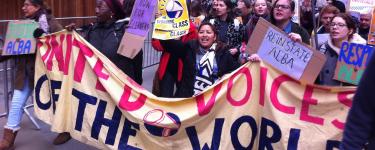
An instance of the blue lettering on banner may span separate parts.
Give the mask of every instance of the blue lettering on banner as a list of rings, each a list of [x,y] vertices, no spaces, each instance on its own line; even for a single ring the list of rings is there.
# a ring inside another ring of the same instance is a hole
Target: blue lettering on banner
[[[249,116],[242,116],[234,122],[231,128],[230,135],[231,133],[231,138],[234,149],[238,150],[243,149],[243,150],[252,149],[253,145],[254,145],[255,139],[257,135],[257,124],[253,117]],[[252,135],[251,138],[249,138],[251,142],[250,143],[247,147],[245,147],[242,145],[241,144],[238,137],[238,133],[239,129],[243,123],[248,123],[251,128]]]
[[[51,80],[51,87],[52,95],[51,93],[52,100],[50,100],[46,103],[43,103],[40,98],[40,94],[41,88],[44,83],[49,80],[47,76],[45,75],[43,75],[43,76],[39,78],[35,87],[35,97],[37,106],[43,110],[46,110],[50,108],[52,104],[53,108],[53,112],[55,112],[56,107],[55,106],[56,101],[58,100],[59,94],[56,94],[54,90],[61,89],[61,85],[62,85],[61,81],[57,81]]]
[[[281,131],[278,125],[274,122],[265,118],[262,118],[261,125],[259,148],[260,149],[264,149],[271,150],[273,149],[272,144],[272,143],[276,143],[280,141],[281,137]],[[267,127],[271,127],[271,128],[273,131],[273,133],[271,137],[267,137]]]
[[[131,136],[135,137],[138,130],[140,130],[139,124],[129,121],[131,120],[125,119],[123,130],[121,135],[118,147],[119,150],[132,150],[132,149],[136,150],[140,150],[141,149],[128,145],[128,143],[129,137]],[[138,129],[136,130],[134,129]]]
[[[105,101],[100,101],[97,110],[94,122],[93,123],[91,133],[91,137],[98,140],[99,135],[102,125],[104,125],[108,127],[109,128],[108,131],[106,139],[105,144],[108,144],[113,145],[115,141],[116,136],[119,125],[121,119],[122,113],[116,106],[113,114],[112,119],[108,119],[104,118],[104,115],[106,110],[107,102]]]
[[[215,122],[213,136],[211,144],[211,148],[210,149],[207,143],[205,143],[202,149],[205,150],[218,150],[220,145],[220,141],[221,137],[222,129],[224,122],[224,118],[218,118],[214,120],[216,121]],[[201,150],[200,144],[197,133],[194,125],[185,129],[191,143],[193,150]]]
[[[75,130],[80,131],[82,130],[82,125],[85,112],[86,106],[87,104],[96,105],[97,101],[97,98],[86,94],[79,91],[75,89],[72,90],[72,95],[74,95],[77,99],[78,97],[79,102],[77,116],[76,121]]]
[[[295,129],[293,128],[290,130],[289,137],[287,150],[297,150],[298,148],[298,143],[300,135],[301,130],[299,129]]]

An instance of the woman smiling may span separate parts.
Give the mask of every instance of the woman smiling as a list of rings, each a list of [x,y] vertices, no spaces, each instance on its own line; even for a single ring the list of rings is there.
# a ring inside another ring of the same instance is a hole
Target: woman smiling
[[[237,61],[235,61],[229,52],[227,47],[221,42],[217,41],[217,32],[215,28],[212,24],[205,22],[198,28],[198,40],[192,40],[185,44],[178,40],[160,41],[163,46],[168,51],[173,55],[182,59],[183,60],[184,68],[182,77],[181,86],[176,92],[176,97],[190,97],[198,94],[206,88],[214,84],[221,77],[225,74],[230,72],[236,69],[239,65]]]

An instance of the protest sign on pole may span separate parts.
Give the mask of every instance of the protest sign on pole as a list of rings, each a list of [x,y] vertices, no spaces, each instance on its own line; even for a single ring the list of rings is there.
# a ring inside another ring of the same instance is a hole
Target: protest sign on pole
[[[368,35],[368,44],[371,45],[375,45],[375,8],[374,6],[372,14],[372,18],[370,26],[370,29]]]
[[[356,85],[358,85],[363,73],[366,68],[368,61],[369,61],[374,50],[374,48],[370,46],[366,45],[344,42],[341,47],[341,48],[338,60],[335,71],[334,78],[335,79],[344,82]]]
[[[33,36],[33,34],[34,30],[38,28],[40,26],[35,21],[29,20],[26,20],[22,21],[12,21],[8,23],[8,26],[3,49],[2,55],[14,55],[31,54],[35,53],[36,44],[36,40]]]
[[[287,34],[265,20],[260,18],[255,28],[253,35],[250,39],[248,43],[248,50],[250,54],[257,53],[262,59],[264,61],[270,64],[274,67],[287,74],[295,79],[308,83],[314,83],[315,80],[326,60],[325,56],[319,52],[310,48],[309,46],[303,43],[295,42],[288,38]]]
[[[41,38],[36,56],[34,94],[34,110],[37,117],[51,126],[51,130],[57,132],[69,132],[73,138],[101,149],[110,149],[127,150],[131,149],[158,150],[169,150],[220,149],[224,150],[251,149],[295,149],[308,150],[333,149],[338,147],[342,138],[345,121],[356,89],[355,87],[329,87],[304,84],[295,80],[266,64],[249,62],[231,73],[224,76],[214,85],[194,97],[180,98],[167,98],[157,97],[139,85],[119,69],[112,62],[75,32],[62,31]]]
[[[173,39],[180,37],[188,33],[189,27],[190,26],[188,10],[186,3],[186,0],[159,0],[158,6],[158,10],[161,14],[161,16],[156,19],[155,22],[153,33],[153,38],[162,40]]]
[[[133,58],[137,55],[143,46],[145,40],[148,34],[149,29],[153,26],[152,25],[151,21],[153,20],[154,15],[154,10],[156,6],[156,1],[154,0],[136,0],[133,8],[129,24],[119,46],[117,53],[118,53],[124,56],[132,59]]]
[[[375,5],[375,0],[350,0],[349,3],[349,11],[352,12],[366,13],[366,11],[371,10],[372,10]]]

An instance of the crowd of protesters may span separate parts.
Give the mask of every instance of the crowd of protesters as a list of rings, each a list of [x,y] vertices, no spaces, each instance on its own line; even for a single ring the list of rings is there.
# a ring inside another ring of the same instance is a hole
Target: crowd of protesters
[[[296,42],[300,42],[310,45],[326,56],[327,60],[315,82],[320,85],[341,86],[351,85],[333,79],[340,48],[343,42],[351,42],[366,45],[373,11],[369,10],[361,13],[359,18],[355,18],[348,12],[344,3],[338,0],[318,0],[314,6],[310,0],[305,0],[299,5],[293,0],[277,0],[273,2],[268,0],[192,0],[188,3],[191,21],[188,34],[176,39],[168,40],[152,39],[152,45],[155,50],[162,52],[159,67],[155,74],[153,85],[153,94],[162,97],[190,97],[198,94],[219,80],[223,75],[231,72],[247,61],[260,61],[260,57],[255,54],[248,54],[243,50],[248,44],[249,39],[254,36],[253,32],[257,23],[260,18],[265,19],[287,34],[289,38]],[[133,60],[117,54],[117,50],[126,29],[134,2],[134,0],[96,0],[96,5],[97,22],[81,28],[80,33],[86,40],[100,51],[107,57],[121,70],[139,84],[142,84],[142,63],[143,55],[142,50]],[[19,128],[22,116],[22,109],[27,99],[33,90],[34,69],[35,55],[16,56],[18,61],[15,88],[8,120],[4,130],[4,136],[0,143],[0,150],[6,150],[12,148]],[[32,19],[39,23],[40,27],[33,33],[36,38],[46,34],[58,31],[62,29],[42,0],[25,0],[22,9],[25,19]],[[53,144],[62,144],[70,139],[70,133],[60,133]],[[313,37],[319,34],[327,34],[327,40],[317,44]],[[298,8],[300,17],[299,24],[291,20]],[[75,25],[70,25],[65,28],[71,30],[76,29]],[[160,16],[160,12],[156,12],[156,18]],[[318,16],[314,24],[313,16]]]

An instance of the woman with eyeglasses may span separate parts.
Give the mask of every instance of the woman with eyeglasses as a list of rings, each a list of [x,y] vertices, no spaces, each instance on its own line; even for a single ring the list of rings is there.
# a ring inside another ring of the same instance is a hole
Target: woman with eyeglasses
[[[15,88],[13,94],[10,110],[8,115],[8,119],[3,131],[3,137],[0,143],[0,150],[6,150],[14,148],[14,143],[17,133],[20,129],[21,121],[23,114],[23,108],[27,100],[32,93],[34,86],[34,74],[35,54],[29,54],[27,55],[11,56],[16,58],[17,64],[15,82]],[[62,29],[61,25],[58,23],[52,15],[50,10],[46,6],[43,0],[25,0],[23,4],[22,10],[26,19],[33,20],[39,24],[39,28],[35,30],[33,34],[35,38],[39,37],[46,33],[46,34],[56,32]]]
[[[337,86],[344,85],[349,85],[342,82],[333,79],[336,66],[342,43],[344,42],[348,42],[360,44],[366,44],[366,41],[357,34],[355,34],[356,30],[356,25],[350,14],[340,13],[333,17],[333,18],[329,25],[330,27],[329,31],[330,39],[324,44],[320,47],[319,51],[325,55],[327,60],[320,73],[317,80],[317,83],[323,85]]]
[[[271,19],[271,23],[273,24],[287,33],[292,40],[302,42],[308,44],[310,44],[310,37],[308,33],[304,28],[293,22],[292,22],[291,18],[293,17],[295,8],[295,2],[292,0],[276,0],[273,6],[271,14],[272,14]]]

